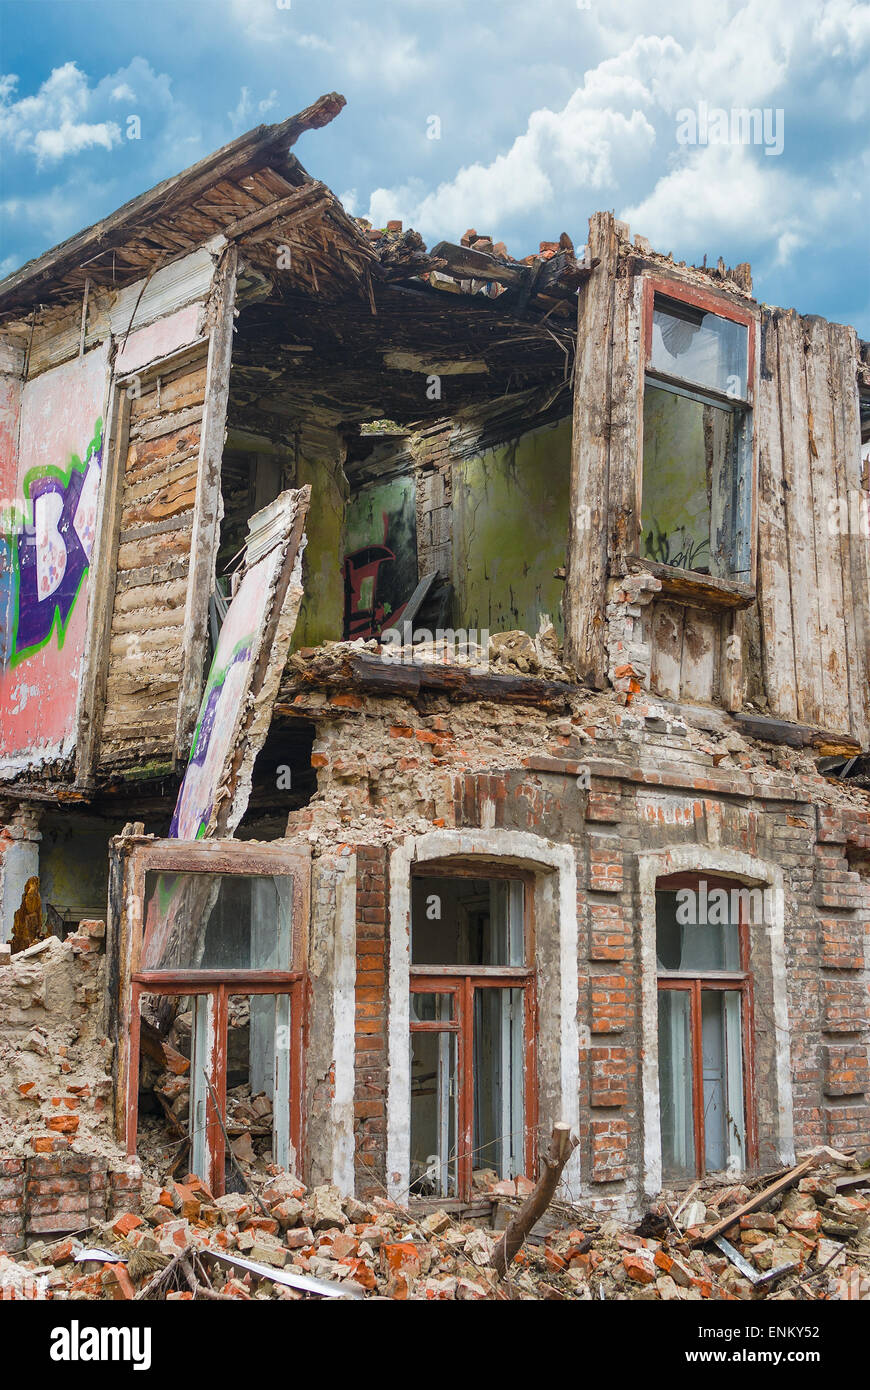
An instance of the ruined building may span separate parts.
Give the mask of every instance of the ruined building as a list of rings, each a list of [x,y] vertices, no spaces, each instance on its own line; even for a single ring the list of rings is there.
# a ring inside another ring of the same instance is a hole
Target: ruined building
[[[0,282],[0,614],[0,914],[0,1069],[7,1098],[0,1134],[6,1154],[122,1152],[226,1186],[230,1159],[295,1167],[307,1181],[461,1204],[536,1171],[543,1136],[562,1120],[581,1138],[564,1176],[569,1197],[629,1215],[651,1194],[709,1173],[765,1173],[814,1143],[849,1148],[869,1142],[868,975],[870,944],[870,553],[867,534],[870,349],[850,328],[757,303],[748,267],[678,265],[608,213],[594,214],[584,248],[564,236],[521,261],[476,231],[428,250],[415,232],[356,221],[290,152],[299,134],[330,122],[345,103],[331,95],[285,123],[253,130]]]

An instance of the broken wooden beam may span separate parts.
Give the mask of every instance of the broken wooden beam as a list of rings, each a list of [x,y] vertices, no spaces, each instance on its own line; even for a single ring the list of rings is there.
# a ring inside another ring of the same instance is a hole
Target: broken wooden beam
[[[808,1173],[818,1163],[819,1155],[813,1154],[781,1176],[727,1216],[710,1227],[705,1228],[695,1240],[694,1244],[705,1244],[715,1240],[739,1222],[741,1217],[748,1215],[762,1207],[765,1203],[788,1189]]]
[[[353,690],[358,693],[380,696],[401,696],[413,698],[425,691],[437,691],[454,700],[479,700],[536,705],[545,708],[563,708],[578,688],[573,683],[515,674],[494,673],[460,665],[386,660],[373,655],[352,653],[345,648],[336,653],[327,648],[311,657],[294,656],[288,665],[280,695],[275,707],[276,713],[287,715],[298,714],[292,703],[294,696],[304,689]]]
[[[757,740],[799,748],[810,747],[823,756],[854,755],[862,752],[861,744],[849,734],[824,730],[810,726],[790,722],[754,713],[734,712],[733,717],[742,732]]]

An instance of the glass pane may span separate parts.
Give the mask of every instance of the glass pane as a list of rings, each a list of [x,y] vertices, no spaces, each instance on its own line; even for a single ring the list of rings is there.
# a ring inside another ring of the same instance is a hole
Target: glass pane
[[[141,970],[229,969],[290,970],[292,962],[292,877],[191,873],[171,873],[148,871],[145,878],[145,935]]]
[[[659,970],[692,972],[700,975],[712,971],[737,971],[741,970],[740,957],[739,924],[740,905],[746,894],[757,893],[762,900],[761,891],[709,885],[706,880],[701,880],[695,887],[675,890],[658,890],[656,894],[656,931],[657,961]]]
[[[450,1022],[453,1018],[453,995],[445,993],[425,993],[414,991],[410,994],[410,1022]]]
[[[521,880],[436,876],[412,878],[412,963],[424,965],[464,965],[511,966],[524,964],[524,886]]]
[[[745,1165],[745,1124],[742,1069],[741,1000],[738,991],[702,991],[702,1043],[705,1131],[705,1167],[708,1172],[740,1173]]]
[[[693,1074],[691,1039],[691,1000],[688,990],[658,990],[659,1086],[660,1096],[663,1172],[668,1178],[694,1176],[696,1169],[692,1094]]]
[[[516,1177],[524,1171],[524,991],[517,989],[483,988],[475,991],[474,1006],[474,1091],[473,1170],[480,1175],[478,1185],[485,1186],[484,1172],[491,1170],[498,1179]]]
[[[738,539],[734,533],[740,502],[739,456],[743,427],[743,413],[699,402],[647,382],[644,391],[644,425],[641,536],[642,555],[656,562],[722,578],[730,578],[737,570]]]
[[[440,1197],[458,1196],[457,1143],[457,1114],[458,1080],[456,1066],[457,1034],[445,1032],[415,1032],[410,1034],[411,1096],[410,1151],[411,1163],[411,1192],[417,1195]]]
[[[654,305],[652,343],[649,364],[653,369],[697,386],[714,388],[736,399],[747,399],[748,330],[746,326],[685,304],[656,295]]]

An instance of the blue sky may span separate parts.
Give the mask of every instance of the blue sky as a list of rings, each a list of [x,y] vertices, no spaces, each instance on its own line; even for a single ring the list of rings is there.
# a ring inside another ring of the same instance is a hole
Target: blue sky
[[[757,298],[854,325],[870,339],[870,5],[849,0],[754,0],[750,4],[625,0],[502,0],[484,5],[458,0],[41,0],[0,0],[1,274],[7,272],[254,125],[283,119],[330,89],[344,93],[349,105],[330,128],[304,136],[295,150],[311,173],[329,183],[356,215],[402,218],[432,241],[459,238],[469,225],[502,241],[519,257],[565,230],[581,245],[590,212],[610,207],[661,250],[684,260],[751,261]],[[706,105],[713,136],[717,110],[769,108],[770,155],[763,143],[682,143],[677,133]],[[141,139],[126,138],[132,114],[140,118]]]

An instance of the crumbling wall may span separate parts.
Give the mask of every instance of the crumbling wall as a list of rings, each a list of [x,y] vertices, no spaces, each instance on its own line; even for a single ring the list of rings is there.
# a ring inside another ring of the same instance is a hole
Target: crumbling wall
[[[355,1166],[358,1190],[375,1191],[387,1183],[385,1139],[388,1107],[391,907],[387,873],[388,855],[404,837],[443,827],[519,830],[575,849],[578,866],[577,892],[582,1196],[586,1199],[635,1211],[641,1205],[648,1169],[646,1109],[644,989],[639,864],[643,854],[680,852],[682,866],[718,864],[725,874],[749,863],[783,884],[780,958],[765,925],[753,925],[751,941],[758,1169],[769,1171],[793,1151],[821,1142],[843,1147],[870,1140],[866,939],[870,939],[870,898],[861,872],[870,816],[866,794],[822,778],[807,752],[757,744],[730,730],[692,727],[641,695],[624,707],[612,696],[571,697],[562,713],[480,702],[457,704],[432,695],[413,702],[307,690],[296,697],[298,711],[315,720],[318,791],[308,806],[290,815],[287,835],[308,837],[317,855],[350,843],[357,858]],[[776,1001],[787,1000],[785,1021]],[[553,932],[550,917],[538,929]]]
[[[0,1122],[0,1249],[15,1253],[34,1239],[51,1238],[84,1228],[92,1218],[104,1220],[135,1203],[143,1175],[115,1144],[111,1132],[111,1044],[99,1031],[105,981],[102,921],[85,921],[63,944],[52,936],[0,963],[0,1092],[4,1098]]]

